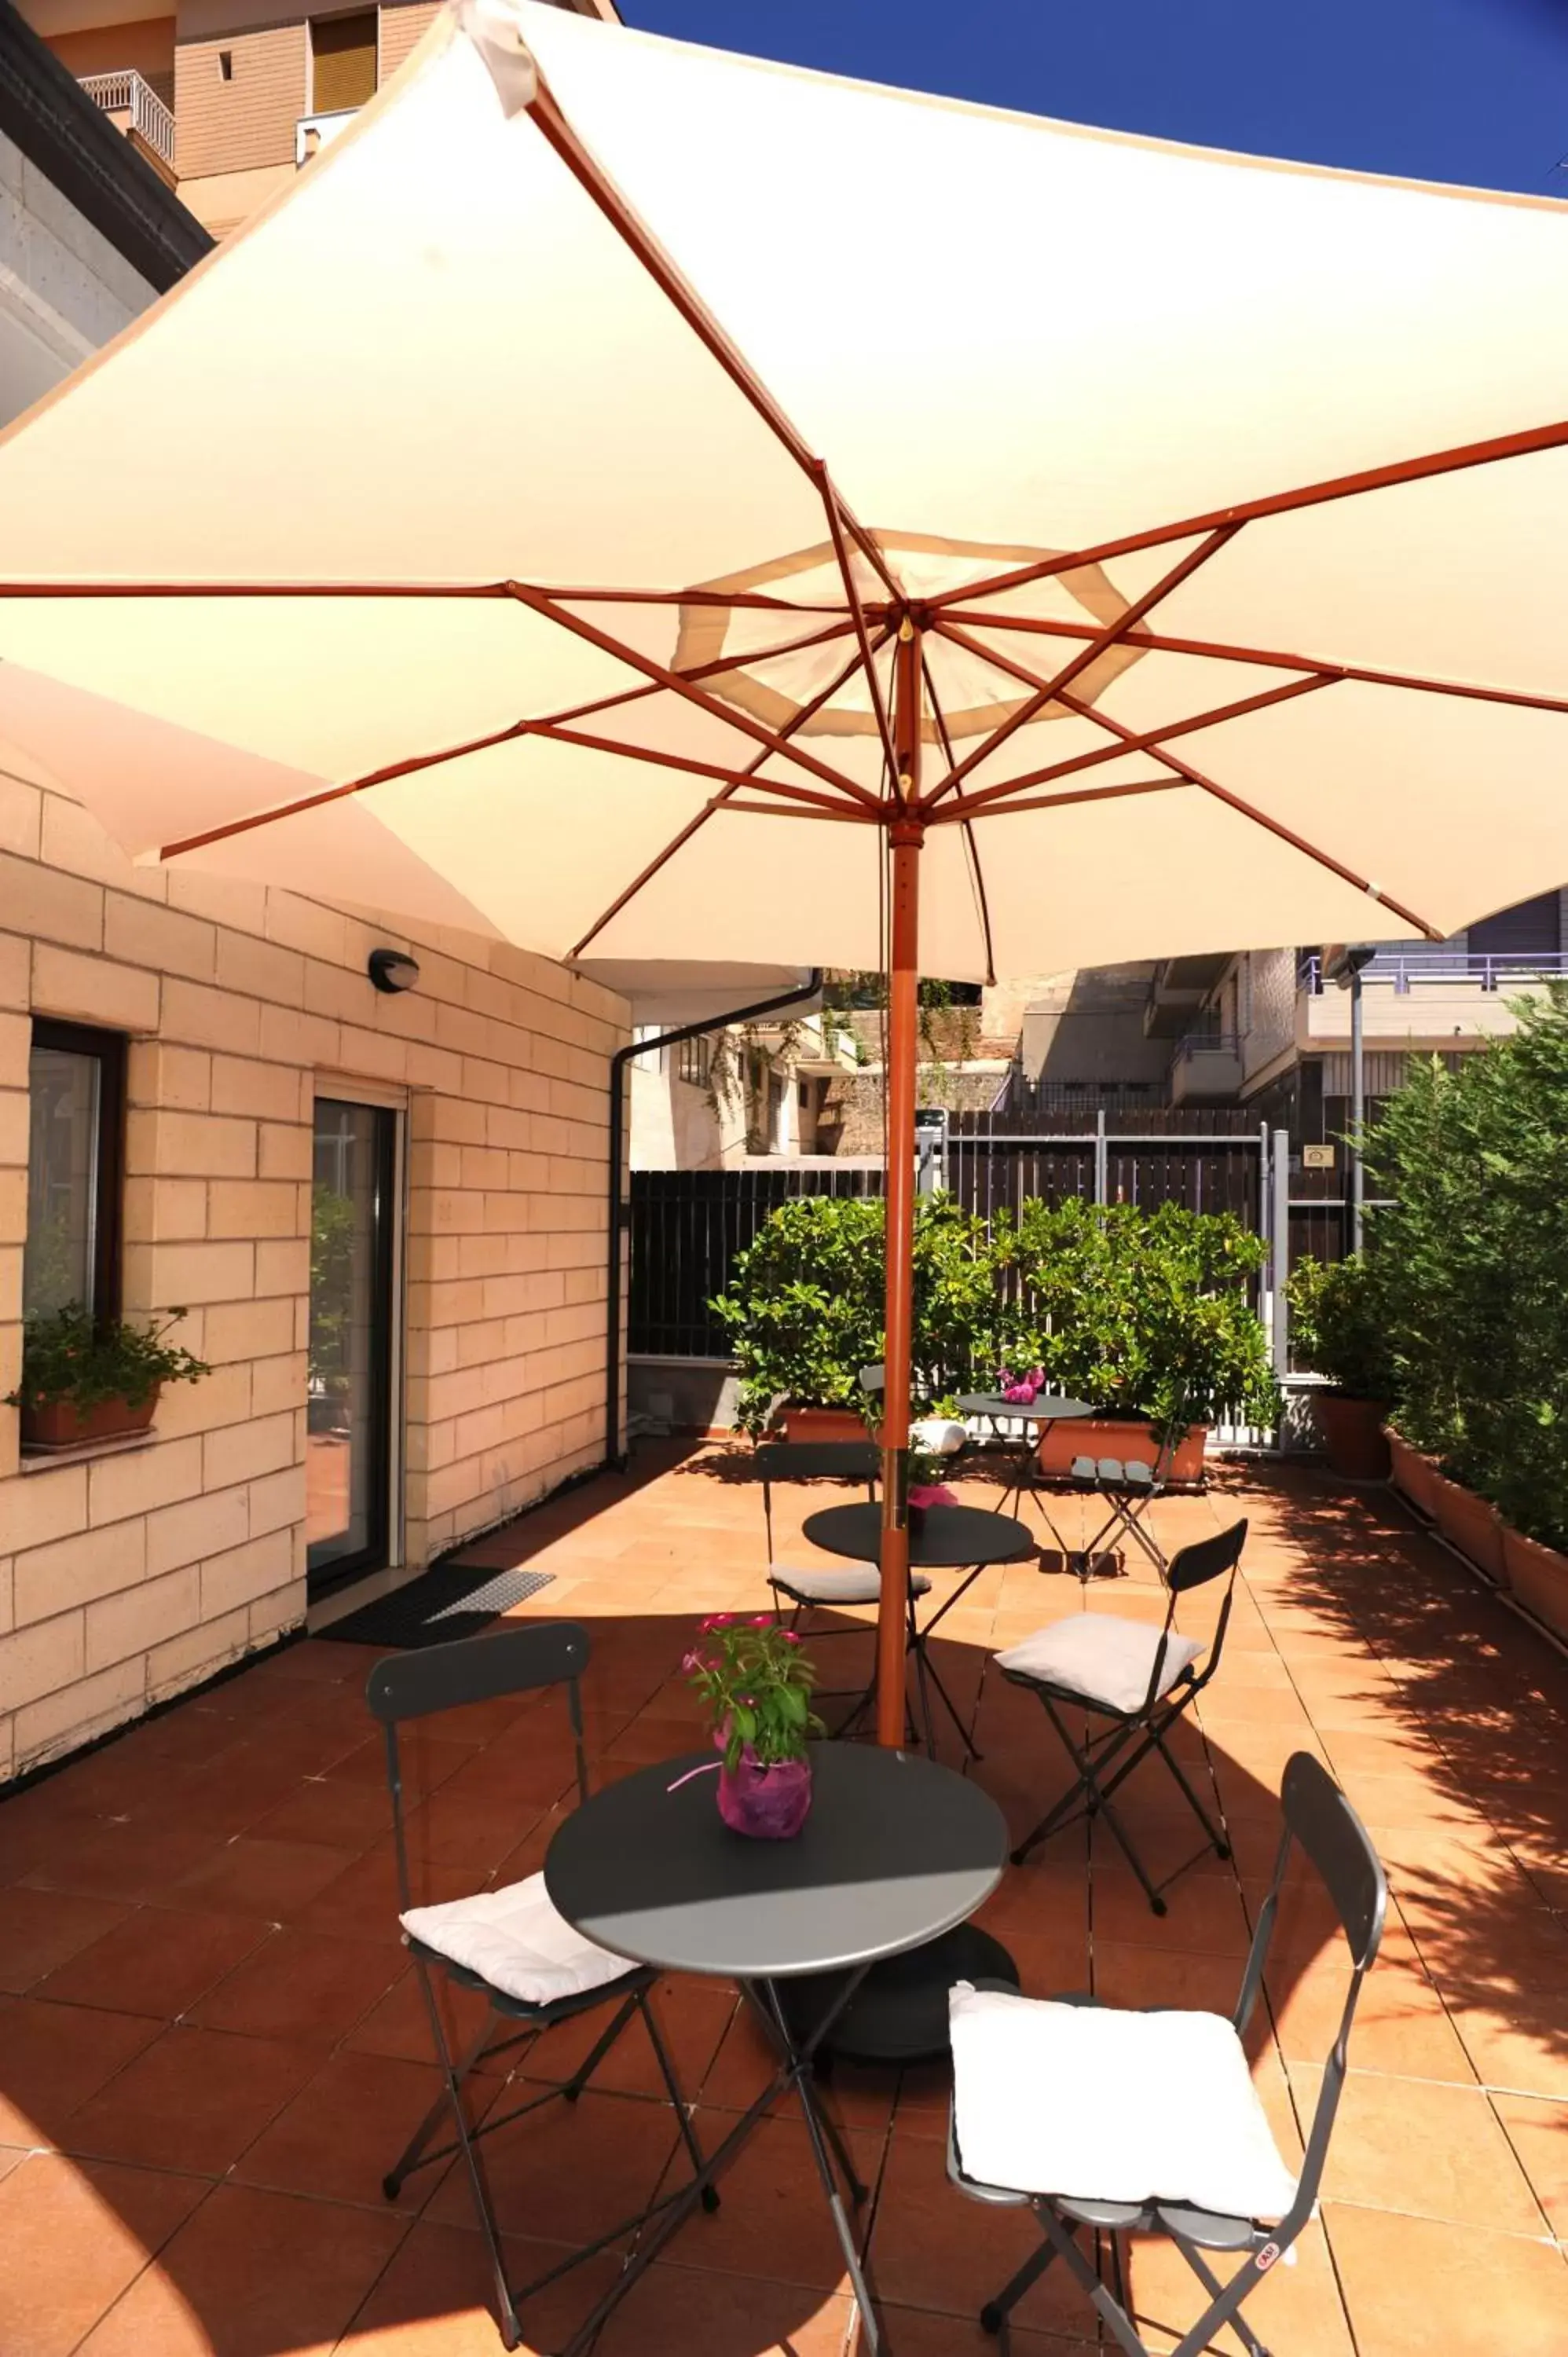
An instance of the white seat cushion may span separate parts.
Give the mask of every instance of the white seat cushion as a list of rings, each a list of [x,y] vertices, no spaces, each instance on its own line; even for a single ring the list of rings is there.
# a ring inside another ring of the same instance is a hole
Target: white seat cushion
[[[519,1882],[446,1903],[413,1909],[400,1918],[405,1931],[421,1943],[480,1975],[493,1986],[522,2003],[543,2005],[610,1983],[637,1969],[628,1960],[596,1946],[566,1922],[546,1895],[542,1872]]]
[[[1161,1632],[1153,1627],[1108,1615],[1080,1613],[1041,1629],[996,1656],[1000,1667],[1083,1695],[1122,1713],[1136,1709],[1145,1701]],[[1184,1669],[1204,1651],[1203,1642],[1171,1633],[1165,1641],[1157,1693],[1166,1693]]]
[[[933,1454],[945,1457],[958,1454],[969,1437],[967,1428],[962,1423],[940,1417],[918,1421],[910,1427],[911,1445]]]
[[[1244,2051],[1230,2021],[1216,2014],[1186,2011],[1131,2012],[1026,1998],[959,1984],[950,1993],[955,2137],[961,2167],[970,2179],[1001,2188],[1083,2201],[1176,2202],[1262,2223],[1279,2221],[1294,2199],[1297,2178],[1280,2155],[1250,2075]]]
[[[776,1566],[769,1570],[769,1581],[789,1595],[803,1601],[826,1605],[875,1604],[880,1598],[880,1574],[875,1566],[845,1571],[800,1570]],[[911,1588],[917,1597],[929,1593],[931,1583],[922,1573],[911,1573]]]

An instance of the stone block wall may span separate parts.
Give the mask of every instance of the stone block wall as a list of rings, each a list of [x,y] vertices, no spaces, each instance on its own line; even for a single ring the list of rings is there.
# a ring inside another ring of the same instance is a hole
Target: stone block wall
[[[300,1623],[305,1610],[305,1451],[314,1096],[376,1083],[406,1103],[408,1171],[403,1422],[404,1561],[416,1565],[601,1459],[608,1056],[627,1038],[625,1004],[542,959],[466,934],[418,936],[280,891],[131,866],[84,810],[26,772],[0,768],[0,1394],[18,1374],[32,1016],[96,1024],[129,1035],[122,1273],[125,1315],[188,1307],[178,1338],[214,1367],[205,1382],[165,1392],[148,1448],[76,1462],[22,1466],[16,1412],[0,1407],[0,1778],[71,1749]],[[378,943],[411,949],[422,966],[418,988],[393,998],[371,988],[365,960]]]

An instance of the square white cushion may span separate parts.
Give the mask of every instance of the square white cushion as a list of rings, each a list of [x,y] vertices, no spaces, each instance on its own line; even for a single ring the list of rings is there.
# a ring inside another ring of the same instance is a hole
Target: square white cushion
[[[775,1566],[768,1574],[770,1582],[793,1598],[824,1605],[846,1605],[876,1603],[880,1597],[880,1572],[873,1566],[862,1570],[834,1571],[796,1570]],[[919,1573],[911,1573],[911,1587],[916,1597],[929,1593],[931,1581]]]
[[[596,1946],[566,1922],[548,1898],[542,1872],[516,1883],[448,1902],[410,1910],[400,1918],[405,1931],[419,1941],[483,1977],[493,1986],[521,2002],[545,2005],[617,1980],[637,1969],[628,1960]]]
[[[1144,1701],[1162,1632],[1153,1627],[1108,1615],[1081,1612],[1037,1631],[995,1657],[1000,1666],[1081,1695],[1122,1712],[1137,1709]],[[1165,1694],[1185,1668],[1205,1650],[1203,1642],[1170,1633],[1165,1640],[1157,1693]]]
[[[1276,2222],[1296,2196],[1296,2176],[1279,2155],[1232,2024],[1219,2015],[1188,2011],[1132,2012],[1031,1999],[959,1984],[950,1993],[956,2144],[964,2173],[984,2185],[1086,2201],[1176,2202],[1260,2222]]]

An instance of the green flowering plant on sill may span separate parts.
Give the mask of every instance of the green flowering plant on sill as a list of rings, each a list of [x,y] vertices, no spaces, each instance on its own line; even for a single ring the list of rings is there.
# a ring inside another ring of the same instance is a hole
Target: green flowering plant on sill
[[[4,1405],[27,1410],[67,1402],[83,1413],[113,1400],[141,1407],[163,1383],[195,1382],[211,1372],[209,1364],[165,1339],[188,1311],[176,1308],[144,1328],[118,1319],[98,1323],[82,1305],[74,1301],[52,1312],[27,1319],[24,1328],[22,1372],[18,1387],[5,1396]]]
[[[817,1674],[796,1635],[764,1614],[749,1618],[720,1613],[701,1621],[697,1641],[682,1662],[690,1682],[709,1708],[715,1737],[724,1737],[724,1765],[733,1772],[748,1749],[760,1767],[777,1765],[803,1756],[810,1738],[825,1732],[822,1721],[810,1708]]]

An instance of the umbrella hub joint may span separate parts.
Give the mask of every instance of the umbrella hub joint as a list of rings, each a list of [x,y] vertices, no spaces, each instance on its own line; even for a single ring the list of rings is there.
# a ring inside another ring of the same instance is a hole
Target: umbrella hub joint
[[[922,847],[926,834],[926,822],[920,815],[902,812],[889,822],[887,833],[890,845],[894,849],[909,848],[918,851]]]

